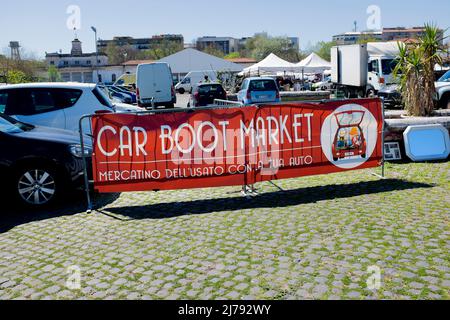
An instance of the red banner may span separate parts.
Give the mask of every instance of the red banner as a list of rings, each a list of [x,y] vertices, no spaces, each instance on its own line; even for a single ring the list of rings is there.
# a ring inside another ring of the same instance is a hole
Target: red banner
[[[109,114],[97,115],[92,118],[92,123],[95,142],[93,160],[95,187],[99,192],[116,192],[185,189],[194,188],[249,185],[259,182],[375,167],[379,166],[382,159],[382,135],[383,121],[381,101],[377,99],[362,99],[360,100],[338,101],[323,103],[299,103],[202,110],[189,110],[171,113],[134,115],[130,114]]]

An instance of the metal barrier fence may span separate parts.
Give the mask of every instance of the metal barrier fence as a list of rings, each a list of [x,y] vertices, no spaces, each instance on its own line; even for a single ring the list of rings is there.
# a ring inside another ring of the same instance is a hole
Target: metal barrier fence
[[[92,146],[94,147],[93,134],[85,134],[83,131],[83,121],[89,118],[89,127],[92,133],[91,118],[102,114],[101,112],[94,114],[86,115],[80,118],[79,123],[80,144],[83,158],[83,168],[87,206],[88,204],[87,213],[91,213],[94,208],[93,207],[90,192],[90,184],[88,172],[88,156],[86,153],[86,145],[85,140],[88,136],[91,140]],[[156,110],[158,109],[135,112],[126,112],[122,114],[130,114],[138,116],[145,115],[167,114],[180,113],[191,113],[197,111],[216,109],[225,109],[239,107],[244,107],[245,105],[239,102],[224,100],[214,100],[215,105],[203,107],[192,108],[166,109]],[[382,160],[380,164],[382,171],[381,175],[373,173],[371,174],[385,180],[385,135],[386,131],[385,112],[384,98],[381,98],[382,104],[382,119],[383,123],[382,128]],[[304,101],[300,103],[325,103],[331,101],[339,101],[346,100],[350,101],[353,99],[330,99],[328,100]],[[284,103],[276,103],[270,105],[282,104],[286,104]],[[244,186],[245,189],[248,186]]]
[[[244,104],[240,102],[227,100],[215,99],[214,101],[214,105],[219,106],[231,106],[240,107],[244,106]]]

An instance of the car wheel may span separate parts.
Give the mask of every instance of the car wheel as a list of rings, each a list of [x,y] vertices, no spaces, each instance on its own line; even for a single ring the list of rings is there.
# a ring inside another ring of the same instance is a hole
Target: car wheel
[[[42,207],[52,203],[59,198],[63,185],[62,180],[54,169],[44,166],[30,166],[19,169],[16,174],[14,180],[16,194],[19,201],[24,205],[32,207]]]
[[[366,94],[366,97],[370,98],[374,98],[376,95],[375,90],[373,89],[369,89]]]
[[[346,100],[347,99],[351,99],[353,97],[352,92],[350,89],[344,89],[343,93]]]
[[[445,94],[442,98],[439,104],[439,108],[444,109],[446,109],[450,107],[449,105],[450,103],[450,94]]]
[[[178,91],[178,93],[183,95],[186,91],[184,90],[186,89],[180,88]]]

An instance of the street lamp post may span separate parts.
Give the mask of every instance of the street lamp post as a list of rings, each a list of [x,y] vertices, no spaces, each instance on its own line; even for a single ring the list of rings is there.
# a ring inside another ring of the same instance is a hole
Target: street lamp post
[[[95,66],[96,72],[96,81],[98,84],[99,80],[98,62],[98,45],[97,30],[96,28],[92,26],[91,28],[95,35],[95,40],[96,58],[96,62]]]

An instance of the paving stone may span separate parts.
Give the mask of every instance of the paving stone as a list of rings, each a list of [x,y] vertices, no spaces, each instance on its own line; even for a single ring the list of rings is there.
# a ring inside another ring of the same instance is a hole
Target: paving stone
[[[83,199],[69,200],[63,207],[33,214],[33,221],[20,220],[7,212],[5,220],[11,219],[14,229],[0,233],[0,299],[22,297],[28,299],[114,299],[230,299],[229,294],[238,298],[275,299],[315,298],[372,299],[379,297],[395,299],[446,299],[450,280],[448,256],[450,233],[446,224],[450,199],[446,194],[450,187],[450,162],[389,164],[389,175],[402,178],[387,185],[368,175],[371,170],[346,172],[336,174],[279,181],[279,185],[286,191],[281,197],[277,189],[266,183],[259,184],[260,196],[253,202],[242,201],[235,187],[194,190],[125,193],[117,196],[94,195],[99,208],[116,216],[121,220],[102,215],[86,216],[82,205]],[[368,276],[367,267],[373,264],[381,267],[383,276],[383,292],[362,292],[361,284]],[[78,264],[82,269],[82,290],[68,291],[64,284],[67,279],[66,267]]]
[[[413,282],[408,285],[411,287],[417,289],[421,289],[425,286],[421,283],[415,282]]]
[[[12,281],[9,281],[9,280],[5,282],[0,285],[1,290],[2,289],[5,289],[15,286],[16,282]]]
[[[58,286],[53,286],[48,288],[47,287],[46,292],[50,294],[54,294],[60,291],[62,289]]]
[[[352,291],[348,293],[347,296],[351,299],[356,299],[361,298],[361,293],[357,291]]]
[[[238,300],[240,296],[240,293],[235,291],[233,291],[229,293],[228,292],[227,297],[233,300]]]

